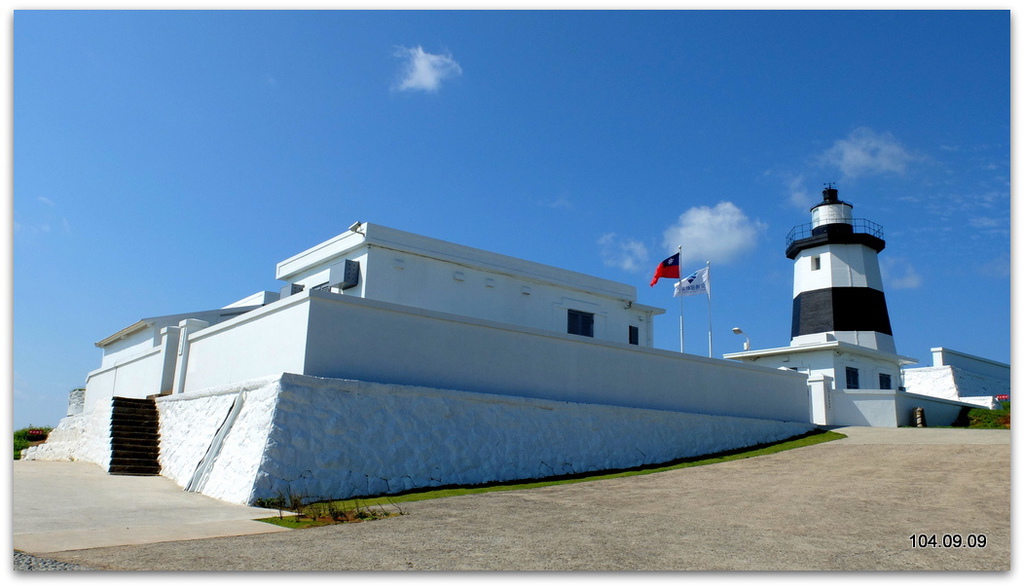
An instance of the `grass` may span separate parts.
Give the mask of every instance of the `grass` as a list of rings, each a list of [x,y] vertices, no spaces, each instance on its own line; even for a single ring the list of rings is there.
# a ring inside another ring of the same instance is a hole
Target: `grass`
[[[448,486],[424,490],[412,490],[403,494],[333,501],[334,508],[347,511],[361,508],[378,507],[386,510],[390,507],[399,508],[398,503],[412,502],[447,497],[503,491],[520,490],[650,474],[774,454],[780,452],[845,438],[845,435],[831,431],[817,430],[779,442],[754,446],[740,449],[625,470],[609,470],[584,474],[567,475],[535,480],[492,483],[469,486]],[[293,528],[304,528],[303,522],[295,517],[272,517],[259,520]]]

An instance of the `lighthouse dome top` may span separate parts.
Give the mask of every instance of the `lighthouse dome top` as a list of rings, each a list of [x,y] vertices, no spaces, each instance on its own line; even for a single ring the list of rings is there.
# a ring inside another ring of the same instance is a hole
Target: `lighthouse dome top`
[[[846,224],[852,224],[852,205],[838,199],[838,191],[830,183],[822,193],[824,200],[811,208],[812,222],[813,227],[839,223]]]
[[[795,259],[796,255],[803,250],[828,244],[863,244],[879,252],[885,247],[882,226],[867,219],[854,219],[852,215],[853,205],[838,199],[838,190],[829,183],[822,193],[824,199],[810,210],[812,218],[811,223],[795,226],[786,237],[786,254],[788,258]]]

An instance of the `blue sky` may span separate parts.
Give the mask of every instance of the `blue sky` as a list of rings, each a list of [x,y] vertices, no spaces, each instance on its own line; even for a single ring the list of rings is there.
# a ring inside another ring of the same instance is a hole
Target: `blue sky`
[[[682,243],[684,273],[712,262],[714,355],[743,348],[731,327],[741,326],[757,349],[789,344],[793,266],[783,253],[789,229],[806,222],[825,182],[834,182],[855,215],[884,225],[887,247],[880,257],[897,350],[929,365],[931,347],[943,346],[1009,363],[1010,359],[1010,20],[1008,12],[109,12],[20,11],[14,14],[13,45],[13,426],[54,425],[65,414],[67,394],[101,363],[95,342],[144,317],[220,307],[260,290],[279,290],[274,264],[344,230],[354,221],[367,221],[632,284],[641,303],[667,308],[656,324],[656,347],[678,350],[678,303],[669,280],[648,287],[655,265]],[[707,355],[707,307],[703,297],[685,298],[687,352]]]

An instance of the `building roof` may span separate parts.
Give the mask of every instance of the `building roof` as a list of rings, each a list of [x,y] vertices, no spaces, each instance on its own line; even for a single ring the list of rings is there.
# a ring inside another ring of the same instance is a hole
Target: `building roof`
[[[95,343],[95,346],[101,348],[150,327],[162,328],[166,326],[176,325],[182,320],[194,318],[214,323],[222,321],[260,307],[258,306],[246,306],[217,309],[187,313],[144,318],[124,328]]]
[[[488,251],[411,233],[375,224],[363,223],[354,231],[350,230],[314,246],[277,264],[276,279],[291,281],[306,271],[341,261],[345,255],[362,246],[380,247],[507,275],[521,277],[562,287],[635,302],[637,297],[635,286]],[[643,306],[657,314],[664,313],[663,309]]]
[[[746,351],[722,355],[725,359],[738,360],[756,360],[761,358],[827,350],[867,356],[890,361],[894,359],[901,365],[907,365],[919,363],[917,359],[883,352],[875,349],[837,340],[805,345],[781,347]]]

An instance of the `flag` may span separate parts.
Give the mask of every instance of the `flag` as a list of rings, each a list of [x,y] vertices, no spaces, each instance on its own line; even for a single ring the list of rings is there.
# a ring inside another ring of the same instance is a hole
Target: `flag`
[[[670,278],[674,278],[678,279],[680,276],[679,272],[680,254],[676,253],[662,261],[656,269],[652,280],[650,284],[653,287],[661,277]]]
[[[675,288],[674,297],[688,296],[705,293],[709,294],[710,286],[708,272],[708,268],[704,267],[684,278],[675,284]]]

